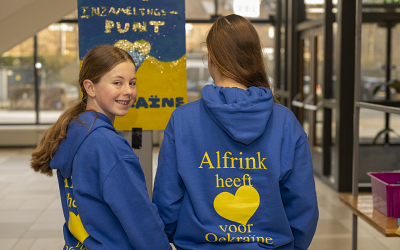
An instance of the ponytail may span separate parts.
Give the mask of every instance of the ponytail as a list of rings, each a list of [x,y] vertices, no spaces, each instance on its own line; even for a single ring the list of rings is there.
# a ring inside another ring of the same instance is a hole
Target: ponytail
[[[86,108],[86,104],[84,100],[81,100],[71,107],[64,112],[59,118],[54,125],[47,130],[41,139],[39,144],[35,151],[32,153],[31,162],[31,166],[35,172],[39,172],[46,175],[51,176],[53,175],[52,170],[50,167],[50,162],[57,149],[59,144],[62,139],[66,138],[66,132],[69,122],[73,119],[79,119],[77,116],[87,111]]]

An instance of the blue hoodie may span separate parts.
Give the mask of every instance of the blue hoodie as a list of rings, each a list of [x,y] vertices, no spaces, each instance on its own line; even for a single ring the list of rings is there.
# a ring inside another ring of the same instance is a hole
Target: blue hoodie
[[[161,218],[165,224],[165,232],[178,249],[301,249],[307,249],[314,235],[318,218],[318,212],[311,156],[306,134],[291,111],[281,105],[274,103],[271,91],[262,87],[251,87],[246,90],[235,88],[226,88],[208,85],[203,88],[203,99],[184,105],[174,111],[165,131],[164,139],[160,152],[153,197],[153,201],[158,207]]]
[[[109,119],[101,113],[86,112],[78,116],[85,124],[77,120],[72,120],[68,126],[66,138],[62,140],[50,164],[51,168],[57,170],[62,207],[66,223],[63,228],[65,243],[64,249],[93,249],[97,250],[106,249],[137,249],[141,250],[154,249],[171,249],[167,238],[163,230],[164,226],[158,214],[156,206],[150,202],[145,182],[145,178],[137,157],[129,144],[125,139],[118,135]]]

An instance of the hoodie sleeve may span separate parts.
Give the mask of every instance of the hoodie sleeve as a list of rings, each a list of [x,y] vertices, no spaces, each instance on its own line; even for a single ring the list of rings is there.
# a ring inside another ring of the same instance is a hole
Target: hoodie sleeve
[[[158,214],[157,208],[149,199],[143,172],[137,158],[130,157],[126,157],[117,162],[108,175],[102,187],[104,199],[120,222],[128,237],[131,245],[135,249],[171,249],[166,236],[163,230],[163,224]]]
[[[159,210],[160,216],[165,225],[165,231],[168,236],[170,242],[172,243],[183,198],[184,197],[185,189],[183,182],[178,172],[175,145],[174,141],[169,134],[171,126],[168,126],[166,130],[162,145],[160,149],[157,173],[156,175],[153,194],[153,201],[157,206]]]
[[[297,142],[294,152],[294,156],[292,160],[291,169],[287,171],[280,182],[281,195],[286,214],[291,227],[294,240],[295,249],[308,249],[314,235],[316,229],[318,218],[318,211],[313,172],[312,161],[308,141],[304,133]]]

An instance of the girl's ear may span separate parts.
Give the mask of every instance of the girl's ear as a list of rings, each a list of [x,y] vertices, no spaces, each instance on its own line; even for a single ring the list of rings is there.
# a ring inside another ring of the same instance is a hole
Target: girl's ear
[[[208,65],[212,65],[213,66],[214,65],[209,54],[208,55]]]
[[[87,94],[91,97],[95,97],[94,83],[90,80],[86,79],[87,80],[84,80],[83,84]]]

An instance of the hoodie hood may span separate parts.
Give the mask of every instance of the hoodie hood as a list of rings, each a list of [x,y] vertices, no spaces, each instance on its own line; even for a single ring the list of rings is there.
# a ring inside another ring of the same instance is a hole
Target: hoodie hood
[[[274,101],[273,99],[271,90],[263,87],[251,87],[246,90],[234,87],[233,88],[216,86],[210,85],[206,85],[202,91],[202,99],[211,118],[235,141],[248,145],[252,143],[262,135],[265,129],[272,111]]]
[[[86,112],[79,115],[80,121],[77,119],[73,119],[69,124],[67,130],[66,138],[61,141],[50,163],[50,168],[59,170],[64,178],[70,178],[72,174],[72,164],[75,156],[80,147],[83,142],[92,132],[101,127],[105,127],[116,132],[114,127],[108,117],[103,114],[92,111],[90,112]]]

